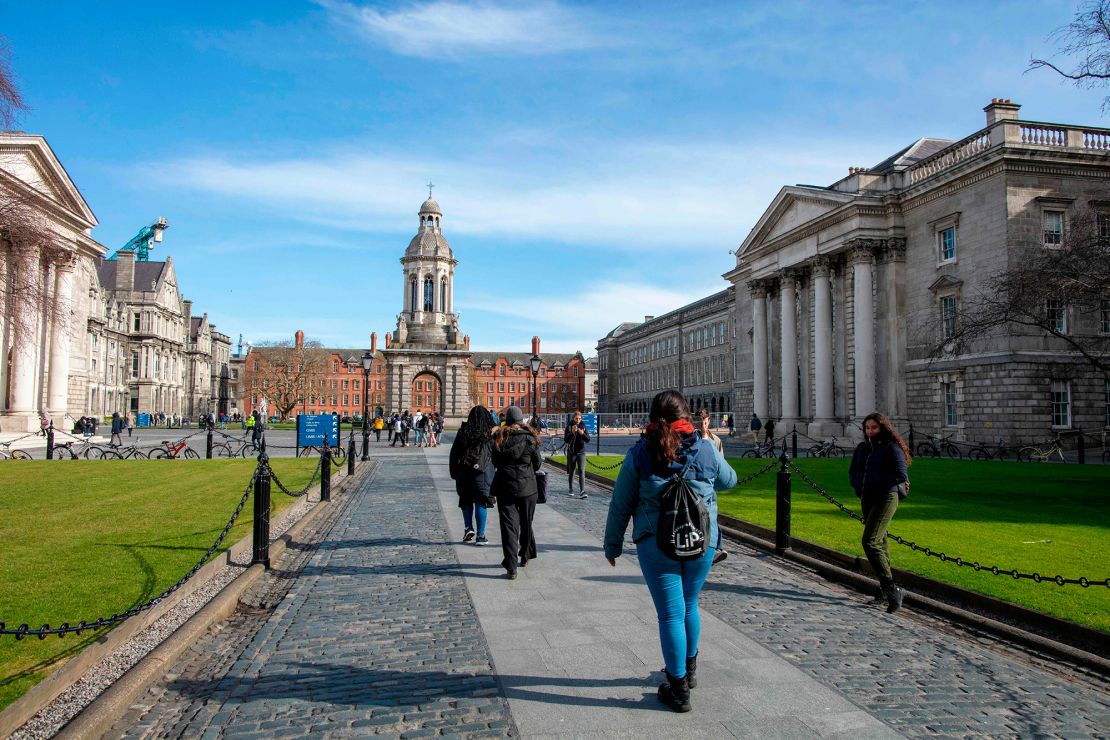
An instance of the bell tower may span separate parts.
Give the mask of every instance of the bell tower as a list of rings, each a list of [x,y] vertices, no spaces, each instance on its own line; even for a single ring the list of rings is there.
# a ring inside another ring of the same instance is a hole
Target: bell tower
[[[461,337],[458,332],[458,317],[453,311],[453,279],[456,260],[442,230],[442,212],[438,203],[429,196],[418,211],[418,230],[401,259],[403,284],[403,303],[394,340],[399,344],[408,347],[453,348],[461,345]]]

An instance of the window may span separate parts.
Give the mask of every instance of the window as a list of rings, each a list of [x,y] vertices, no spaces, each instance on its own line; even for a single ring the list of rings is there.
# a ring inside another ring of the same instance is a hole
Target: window
[[[508,385],[508,393],[512,393],[516,392],[515,383],[511,381]]]
[[[417,282],[414,276],[410,281],[410,311],[414,313],[417,309]]]
[[[1110,240],[1110,212],[1100,212],[1096,214],[1096,233],[1101,240]]]
[[[573,377],[579,377],[579,367],[576,365],[573,369]]]
[[[505,398],[502,396],[498,398],[499,403],[498,404],[499,409],[500,408],[504,408],[505,406]]]
[[[957,413],[957,396],[956,383],[952,382],[942,383],[944,410],[944,424],[949,427],[956,426],[958,422]]]
[[[939,261],[943,263],[954,261],[956,257],[956,231],[955,227],[949,227],[942,230],[937,233],[938,245],[938,253]]]
[[[350,381],[346,379],[342,381],[342,386],[344,390],[348,390],[349,388],[349,383]]]
[[[1046,316],[1049,327],[1058,333],[1065,334],[1067,330],[1066,313],[1066,305],[1063,301],[1056,299],[1050,299],[1046,301]]]
[[[433,306],[434,288],[432,279],[429,277],[425,279],[423,289],[423,311],[433,311]]]
[[[338,361],[333,361],[333,373],[338,373]]]
[[[140,331],[141,322],[140,315],[137,313],[133,315],[133,330],[136,332]]]
[[[447,284],[446,280],[442,280],[440,284],[440,309],[443,313],[447,311]]]
[[[957,328],[957,302],[955,296],[945,296],[941,298],[941,306],[943,339],[948,340],[955,336]]]
[[[345,405],[349,405],[350,403],[350,399],[349,394],[344,394],[343,397],[343,404]]]
[[[1047,247],[1054,247],[1062,245],[1063,241],[1064,227],[1064,211],[1045,210],[1043,214],[1043,223],[1044,245]]]
[[[132,377],[138,377],[139,373],[140,365],[140,357],[138,351],[133,351],[131,355],[131,373]]]
[[[1066,381],[1053,381],[1051,387],[1052,417],[1052,427],[1071,427],[1070,404],[1070,384]]]
[[[506,372],[506,367],[504,364],[500,364],[499,366],[498,364],[498,374],[501,376],[505,376]]]
[[[501,394],[505,392],[505,384],[504,382],[500,382],[499,384],[498,382],[498,390]]]
[[[1100,303],[1100,331],[1105,334],[1110,334],[1110,299],[1102,299]]]

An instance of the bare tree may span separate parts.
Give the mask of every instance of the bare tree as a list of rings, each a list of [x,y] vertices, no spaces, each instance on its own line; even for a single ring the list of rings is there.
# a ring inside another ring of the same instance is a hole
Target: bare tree
[[[15,81],[11,63],[11,54],[4,39],[0,36],[0,129],[10,129],[18,120],[20,115],[27,110],[27,106]]]
[[[1059,246],[1030,245],[1012,257],[1009,267],[990,277],[974,295],[963,299],[962,305],[946,315],[943,311],[924,325],[932,358],[938,359],[976,349],[976,345],[998,335],[1035,333],[1056,338],[1062,346],[1110,380],[1110,263],[1110,215],[1086,211],[1073,218]]]
[[[481,404],[483,395],[482,391],[483,383],[479,377],[477,368],[469,365],[467,373],[468,400],[471,406],[477,405]]]
[[[1055,30],[1048,38],[1059,44],[1057,55],[1079,57],[1070,71],[1063,70],[1056,64],[1045,59],[1031,58],[1028,70],[1048,68],[1079,86],[1091,89],[1107,85],[1110,80],[1110,0],[1087,0],[1078,6],[1074,18],[1070,23]],[[1110,110],[1110,96],[1106,96],[1102,104],[1103,113]]]
[[[252,348],[247,370],[250,380],[251,392],[263,396],[283,420],[303,401],[316,390],[316,381],[325,374],[327,354],[325,350],[321,349],[318,342],[307,342],[300,348],[287,341],[261,343]]]

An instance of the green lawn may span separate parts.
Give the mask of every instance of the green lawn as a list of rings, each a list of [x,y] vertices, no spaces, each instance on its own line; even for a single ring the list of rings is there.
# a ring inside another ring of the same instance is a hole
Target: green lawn
[[[913,484],[910,497],[900,505],[890,532],[964,560],[1048,576],[1110,578],[1110,467],[1094,465],[1021,464],[918,459],[909,470]],[[1019,581],[947,563],[891,542],[891,561],[897,567],[1110,632],[1110,588]],[[863,556],[859,542],[863,526],[839,511],[794,475],[792,490],[792,535],[856,556]],[[738,488],[721,494],[720,512],[754,523],[774,528],[774,471]],[[847,482],[848,459],[799,459],[797,464],[820,486],[857,512],[858,503]],[[741,479],[765,465],[767,460],[729,459]],[[618,457],[589,458],[603,465],[614,463]],[[586,468],[615,479],[617,472]]]
[[[87,461],[62,464],[43,460],[0,465],[0,540],[4,545],[0,566],[0,617],[8,626],[71,623],[106,616],[150,599],[180,578],[210,546],[230,517],[256,465],[254,460],[147,461]],[[0,637],[0,710],[45,677],[63,659],[79,652],[107,630],[57,638],[16,640],[11,636]],[[270,459],[272,467],[289,488],[303,486],[316,467],[316,460]],[[252,531],[252,500],[247,505],[223,544],[223,550]],[[270,512],[275,513],[295,501],[273,487]]]

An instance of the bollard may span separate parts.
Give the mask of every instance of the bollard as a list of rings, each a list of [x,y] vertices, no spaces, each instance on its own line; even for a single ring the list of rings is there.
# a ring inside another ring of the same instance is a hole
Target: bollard
[[[211,425],[210,425],[207,432],[206,445],[206,459],[212,459],[213,455],[213,430]]]
[[[914,445],[914,429],[912,423],[909,425],[908,442],[908,446],[912,453],[915,448]]]
[[[596,448],[596,455],[600,456],[601,452],[601,446],[602,422],[600,412],[595,416],[597,416]]]
[[[798,454],[797,449],[798,434],[795,426],[792,432],[792,438],[791,455],[792,459],[797,459]]]
[[[353,435],[353,431],[349,439],[347,459],[347,475],[350,476],[354,474],[355,466],[355,444]]]
[[[331,471],[331,461],[330,448],[325,437],[321,454],[321,478],[320,501],[330,501]]]
[[[51,460],[53,459],[54,445],[54,428],[52,422],[47,429],[46,434],[47,440],[46,455],[46,459]]]
[[[776,490],[776,540],[775,549],[776,553],[781,555],[786,551],[791,549],[791,536],[790,532],[791,526],[791,474],[787,467],[787,457],[784,452],[780,459],[781,466],[777,475]]]
[[[1081,429],[1078,438],[1077,452],[1078,456],[1078,464],[1085,464],[1085,440]]]
[[[254,508],[252,564],[262,563],[266,569],[270,569],[269,546],[269,526],[271,481],[267,459],[263,453],[259,455],[259,465],[261,469],[255,481],[254,496]]]

